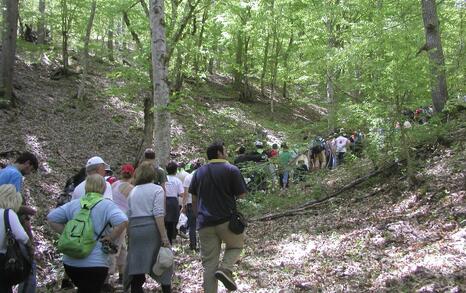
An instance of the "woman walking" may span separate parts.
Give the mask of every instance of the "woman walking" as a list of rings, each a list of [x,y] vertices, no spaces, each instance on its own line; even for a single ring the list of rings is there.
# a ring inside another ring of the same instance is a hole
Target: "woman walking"
[[[168,269],[161,275],[155,276],[152,271],[152,267],[156,260],[159,250],[161,246],[170,247],[170,243],[168,239],[164,223],[165,209],[165,205],[164,192],[161,186],[154,184],[155,171],[151,163],[143,163],[135,170],[135,185],[128,198],[128,215],[129,219],[128,236],[129,241],[128,248],[127,266],[125,272],[125,289],[131,288],[131,293],[139,293],[144,292],[142,288],[145,281],[145,275],[149,274],[161,284],[163,293],[167,293],[171,292],[171,281],[173,268]]]

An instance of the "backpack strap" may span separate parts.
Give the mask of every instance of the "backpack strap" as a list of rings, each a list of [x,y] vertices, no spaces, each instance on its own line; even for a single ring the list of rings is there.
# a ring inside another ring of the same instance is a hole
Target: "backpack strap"
[[[4,212],[4,222],[6,234],[11,233],[12,231],[11,226],[9,220],[9,210],[11,209],[5,209]]]

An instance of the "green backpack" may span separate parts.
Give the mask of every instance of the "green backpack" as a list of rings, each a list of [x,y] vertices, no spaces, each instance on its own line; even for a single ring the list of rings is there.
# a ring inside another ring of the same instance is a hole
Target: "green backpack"
[[[91,253],[95,246],[97,241],[94,237],[94,228],[90,214],[93,207],[103,200],[102,195],[90,193],[80,199],[81,210],[76,215],[73,219],[67,222],[58,242],[58,251],[67,256],[78,259],[82,259],[87,257]]]

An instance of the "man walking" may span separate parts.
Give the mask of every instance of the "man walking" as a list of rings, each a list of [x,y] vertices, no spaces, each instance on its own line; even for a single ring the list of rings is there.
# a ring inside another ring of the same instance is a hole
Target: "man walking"
[[[18,213],[21,223],[32,243],[34,243],[31,225],[31,217],[35,215],[36,210],[28,206],[22,189],[23,183],[23,176],[27,176],[38,169],[38,161],[35,155],[29,152],[24,152],[17,158],[14,164],[8,166],[0,171],[0,185],[7,184],[12,184],[16,187],[16,191],[21,193],[23,198],[23,203]],[[36,279],[36,264],[33,259],[31,272],[27,279],[19,285],[18,292],[23,293],[32,293],[36,291],[37,280]]]
[[[238,289],[232,275],[233,266],[241,254],[244,243],[244,233],[236,234],[229,230],[228,224],[232,211],[236,209],[236,198],[244,197],[247,191],[245,182],[238,168],[226,161],[227,154],[223,143],[213,143],[207,149],[208,164],[203,166],[197,170],[192,179],[189,190],[193,197],[193,206],[197,219],[197,225],[201,246],[201,256],[204,269],[203,280],[204,293],[217,293],[219,279],[227,289],[232,291]],[[221,243],[225,243],[225,251],[221,265],[220,263]]]

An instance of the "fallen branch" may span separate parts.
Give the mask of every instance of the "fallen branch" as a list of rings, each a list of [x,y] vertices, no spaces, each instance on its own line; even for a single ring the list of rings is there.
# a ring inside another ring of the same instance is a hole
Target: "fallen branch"
[[[250,219],[250,222],[267,221],[284,217],[297,215],[296,214],[316,205],[327,201],[354,187],[364,182],[370,178],[374,177],[392,168],[398,164],[398,162],[394,162],[389,165],[385,167],[372,172],[369,174],[355,180],[349,183],[340,189],[328,196],[324,198],[316,200],[309,201],[304,203],[301,207],[289,210],[282,212],[272,214],[268,214],[258,218],[254,218]]]

